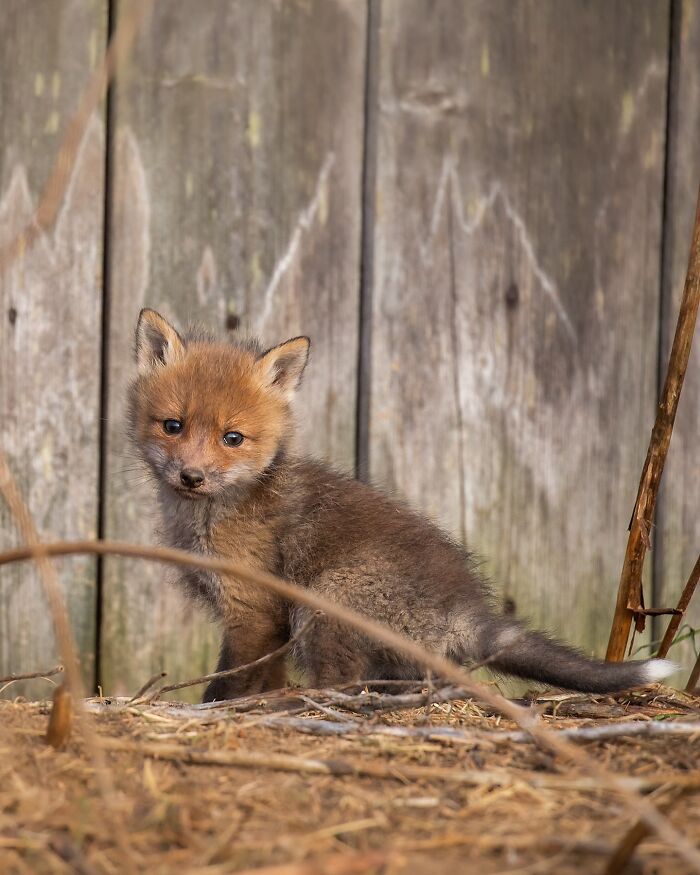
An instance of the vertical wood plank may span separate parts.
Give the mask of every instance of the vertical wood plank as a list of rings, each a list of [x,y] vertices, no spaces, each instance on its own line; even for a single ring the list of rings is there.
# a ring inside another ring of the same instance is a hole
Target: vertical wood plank
[[[272,343],[304,332],[312,337],[312,357],[298,404],[302,448],[350,468],[354,463],[365,35],[365,5],[352,0],[270,3],[232,3],[219,0],[205,4],[161,3],[116,84],[113,105],[116,134],[113,157],[112,232],[110,257],[110,376],[106,528],[107,535],[153,542],[157,522],[150,490],[133,466],[124,431],[124,391],[130,377],[133,328],[140,306],[155,306],[182,325],[192,318],[221,331],[237,324]],[[213,668],[218,641],[206,618],[182,603],[165,570],[110,558],[105,567],[103,619],[103,680],[106,691],[119,692],[137,687],[152,671],[164,669],[176,680]],[[126,13],[129,3],[119,3],[119,14]]]
[[[700,175],[700,27],[700,4],[695,0],[683,0],[675,5],[676,18],[674,22],[668,142],[666,222],[664,232],[665,256],[661,368],[664,375],[675,328],[685,277]],[[659,507],[656,568],[657,574],[657,602],[674,606],[700,552],[700,516],[698,509],[700,490],[700,458],[697,448],[700,424],[700,338],[697,331],[680,402],[666,466]],[[696,656],[692,645],[689,641],[672,649],[669,656],[683,664],[684,671],[674,679],[684,685]],[[700,600],[696,596],[684,621],[700,630]],[[663,617],[657,624],[659,638],[667,619]],[[700,648],[700,633],[695,646]]]
[[[100,387],[104,138],[103,119],[98,115],[90,120],[55,227],[40,239],[0,279],[0,441],[39,528],[48,539],[96,537]],[[57,156],[66,125],[105,47],[107,1],[56,0],[6,0],[0,16],[0,247],[13,240],[30,220]],[[27,564],[0,569],[0,674],[48,668],[58,660],[50,617],[35,570]],[[62,561],[59,570],[81,658],[85,681],[91,689],[94,678],[95,611],[95,562],[87,557]],[[4,504],[0,508],[0,549],[18,543],[19,537]],[[46,696],[50,689],[44,681],[10,686],[5,695]]]
[[[590,651],[603,652],[655,399],[668,17],[668,3],[458,2],[454,0],[383,0],[381,23],[370,440],[370,474],[394,487],[486,558],[485,568],[516,611]]]

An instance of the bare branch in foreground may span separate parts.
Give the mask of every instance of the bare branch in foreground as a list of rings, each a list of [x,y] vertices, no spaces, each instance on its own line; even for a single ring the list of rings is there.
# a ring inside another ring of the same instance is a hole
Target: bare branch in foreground
[[[618,794],[631,810],[672,847],[696,873],[700,873],[700,851],[645,799],[632,789],[624,779],[611,773],[574,744],[543,727],[537,714],[508,700],[485,685],[473,680],[469,672],[447,658],[426,649],[415,641],[341,604],[328,599],[306,588],[292,584],[269,573],[227,560],[165,547],[148,547],[116,541],[77,541],[41,545],[41,555],[52,556],[84,553],[101,555],[112,554],[145,558],[171,564],[205,569],[234,576],[254,585],[262,586],[293,602],[321,611],[404,655],[417,664],[434,672],[438,676],[462,686],[472,695],[486,702],[514,721],[548,749],[578,766],[601,786]],[[23,547],[0,553],[0,565],[34,557],[37,548]]]

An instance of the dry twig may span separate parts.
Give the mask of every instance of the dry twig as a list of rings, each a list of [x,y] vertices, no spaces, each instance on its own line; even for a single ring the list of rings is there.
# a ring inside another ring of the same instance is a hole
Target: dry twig
[[[138,702],[154,685],[167,676],[167,672],[161,671],[150,677],[129,700],[129,704]]]
[[[700,653],[691,672],[686,688],[686,692],[693,693],[695,692],[698,686],[698,682],[700,681]]]
[[[642,570],[647,549],[650,545],[649,534],[652,528],[656,501],[690,353],[700,299],[700,194],[699,190],[687,275],[664,387],[650,441],[630,526],[630,530],[607,652],[607,659],[620,662],[624,657],[631,626],[635,616],[643,620]]]
[[[670,619],[668,626],[658,650],[657,656],[661,658],[665,657],[673,642],[678,629],[700,579],[700,555],[693,568],[677,604],[676,612]]]
[[[336,722],[305,717],[280,715],[271,715],[263,718],[259,723],[271,727],[290,728],[307,734],[324,735],[381,735],[404,738],[417,738],[475,744],[486,741],[490,744],[507,743],[527,743],[533,740],[529,733],[518,731],[502,731],[497,733],[474,730],[464,730],[450,726],[409,726],[356,722]],[[550,731],[563,738],[579,742],[599,741],[625,737],[652,737],[676,735],[700,736],[700,722],[650,721],[621,722],[595,726],[582,726]]]
[[[637,847],[650,833],[648,825],[642,821],[637,821],[624,836],[610,858],[604,871],[603,875],[621,875],[626,869]],[[675,786],[670,788],[661,785],[658,789],[657,795],[666,794],[666,798],[659,802],[658,797],[654,799],[656,805],[664,812],[669,810],[682,794],[686,793],[688,788]]]
[[[64,684],[54,690],[52,707],[45,742],[56,749],[63,747],[69,739],[72,727],[73,711],[71,694]]]
[[[189,687],[206,683],[219,678],[227,678],[250,670],[282,656],[289,652],[294,646],[309,631],[318,615],[317,611],[303,626],[296,634],[280,647],[249,663],[234,668],[208,674],[197,678],[165,686],[155,691],[146,698],[146,702],[155,702],[162,694]]]
[[[37,679],[47,679],[64,671],[63,665],[59,664],[48,670],[21,674],[12,674],[4,677],[0,677],[0,684],[7,684],[22,680]]]

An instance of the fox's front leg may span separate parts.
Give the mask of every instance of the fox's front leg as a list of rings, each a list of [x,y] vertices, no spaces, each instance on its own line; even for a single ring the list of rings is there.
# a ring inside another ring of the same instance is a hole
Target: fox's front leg
[[[276,625],[250,619],[224,630],[219,659],[216,671],[224,671],[249,664],[282,646],[288,638],[288,631]],[[254,666],[229,677],[215,679],[208,684],[203,697],[204,702],[221,701],[280,688],[285,685],[285,664],[284,655],[258,666]]]

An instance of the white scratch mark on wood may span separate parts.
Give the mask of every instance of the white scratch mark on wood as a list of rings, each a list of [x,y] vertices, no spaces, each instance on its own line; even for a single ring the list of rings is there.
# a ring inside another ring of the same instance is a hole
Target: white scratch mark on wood
[[[150,192],[146,172],[137,140],[130,126],[123,126],[117,133],[114,201],[115,205],[115,239],[118,243],[116,254],[116,269],[112,270],[114,290],[114,311],[121,325],[127,326],[130,337],[135,308],[146,304],[149,274],[151,240],[150,236],[151,216]]]
[[[277,263],[264,293],[262,310],[257,322],[257,332],[261,332],[272,312],[276,293],[281,281],[296,258],[303,235],[312,225],[322,205],[325,195],[329,177],[335,161],[335,152],[329,152],[326,157],[320,170],[312,198],[308,204],[300,213],[289,241],[283,254]]]
[[[525,222],[500,184],[496,183],[492,185],[487,195],[479,201],[474,217],[468,220],[464,215],[463,198],[460,180],[455,161],[449,156],[444,159],[430,220],[428,242],[422,246],[422,256],[424,260],[430,257],[433,241],[436,235],[448,195],[460,229],[465,235],[470,236],[480,227],[489,211],[500,201],[507,216],[516,232],[520,244],[528,260],[532,271],[540,286],[551,302],[558,317],[572,342],[577,344],[577,336],[572,322],[567,312],[556,284],[540,264],[532,241],[528,233]]]
[[[211,314],[212,310],[216,310],[216,317],[219,324],[223,323],[226,313],[226,297],[222,292],[219,281],[217,263],[211,246],[205,245],[200,265],[196,273],[195,281],[198,301],[202,309]]]
[[[196,282],[197,296],[200,304],[204,307],[208,305],[213,295],[216,295],[218,288],[218,279],[216,262],[214,256],[211,246],[207,245],[204,249],[201,262],[196,274]]]
[[[30,191],[26,167],[22,164],[18,164],[13,169],[8,186],[5,192],[0,198],[0,246],[9,245],[31,223],[35,229],[39,230],[34,219],[34,214],[36,207]],[[34,243],[34,247],[38,248],[46,259],[53,260],[53,247],[50,247],[46,234],[40,233]]]

